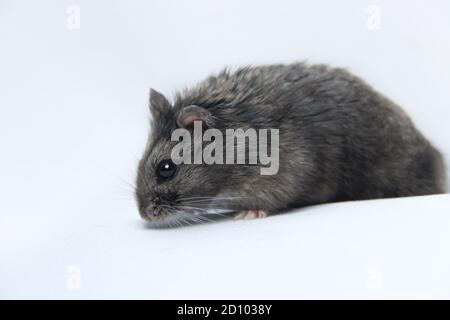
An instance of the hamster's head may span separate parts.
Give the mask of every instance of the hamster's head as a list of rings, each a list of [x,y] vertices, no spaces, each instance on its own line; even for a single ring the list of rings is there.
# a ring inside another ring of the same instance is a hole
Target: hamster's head
[[[164,96],[154,90],[150,90],[151,129],[146,148],[138,167],[135,195],[139,211],[142,218],[150,222],[150,226],[157,227],[168,227],[199,222],[204,219],[209,210],[215,210],[218,205],[218,196],[223,190],[223,182],[229,176],[228,167],[202,164],[175,164],[172,160],[172,150],[179,142],[171,140],[173,131],[178,128],[190,129],[194,121],[201,121],[206,124],[209,120],[207,111],[202,108],[193,106],[176,110]],[[224,209],[223,201],[220,209]]]

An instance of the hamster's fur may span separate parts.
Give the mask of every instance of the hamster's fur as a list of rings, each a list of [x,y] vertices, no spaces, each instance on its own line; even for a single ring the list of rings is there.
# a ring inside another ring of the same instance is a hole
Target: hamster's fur
[[[182,199],[211,199],[196,203],[197,210],[228,209],[236,211],[259,210],[272,214],[302,206],[328,202],[434,194],[444,192],[445,178],[444,162],[441,155],[417,129],[406,113],[396,104],[372,88],[359,78],[342,69],[319,65],[296,64],[242,67],[234,72],[226,70],[177,95],[173,104],[156,91],[152,91],[149,104],[153,115],[151,136],[138,169],[136,195],[141,214],[145,219],[162,224],[180,217],[203,216],[188,208],[193,203]],[[271,176],[261,176],[258,166],[236,165],[179,165],[175,178],[160,182],[155,175],[156,168],[162,160],[170,158],[171,149],[175,143],[170,140],[171,134],[179,125],[178,119],[186,108],[195,106],[204,113],[207,125],[223,131],[227,128],[279,128],[280,161],[278,174]]]

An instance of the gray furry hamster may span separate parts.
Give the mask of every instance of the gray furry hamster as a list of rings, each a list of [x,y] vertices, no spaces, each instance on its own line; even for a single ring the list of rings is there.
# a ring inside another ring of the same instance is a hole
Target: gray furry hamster
[[[235,212],[235,217],[248,218],[260,217],[307,205],[339,201],[435,194],[444,192],[445,172],[442,156],[415,127],[408,115],[397,105],[376,91],[363,81],[345,70],[326,66],[296,64],[244,67],[232,72],[226,70],[177,95],[173,104],[155,90],[150,91],[151,131],[145,152],[139,164],[136,182],[136,197],[140,214],[154,226],[173,226],[203,221],[210,212]],[[180,127],[188,127],[192,120],[199,120],[207,127],[223,131],[227,128],[279,128],[279,169],[276,175],[261,175],[257,165],[184,164],[176,165],[171,161],[171,151],[176,142],[171,141],[171,132]]]

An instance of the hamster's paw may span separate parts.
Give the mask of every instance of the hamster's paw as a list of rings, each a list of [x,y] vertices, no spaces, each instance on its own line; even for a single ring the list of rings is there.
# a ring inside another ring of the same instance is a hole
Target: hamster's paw
[[[263,218],[267,217],[267,213],[265,211],[259,210],[246,210],[238,213],[237,214],[234,218],[236,220],[241,220],[239,219],[247,220],[254,219]]]

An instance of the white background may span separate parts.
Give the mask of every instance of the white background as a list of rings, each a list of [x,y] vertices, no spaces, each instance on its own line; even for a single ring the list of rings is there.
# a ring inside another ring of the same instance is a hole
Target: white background
[[[422,131],[448,158],[450,154],[450,60],[450,1],[317,1],[257,0],[197,1],[0,1],[0,298],[450,298],[449,215],[450,199],[447,195],[335,204],[306,208],[292,214],[255,221],[226,222],[172,230],[151,230],[140,220],[133,199],[132,186],[136,165],[144,146],[148,128],[147,94],[151,86],[171,97],[175,92],[225,67],[247,64],[284,63],[302,60],[346,67],[405,108]],[[72,29],[70,5],[80,9],[80,29]]]

